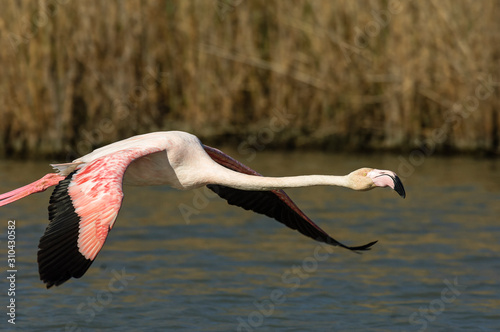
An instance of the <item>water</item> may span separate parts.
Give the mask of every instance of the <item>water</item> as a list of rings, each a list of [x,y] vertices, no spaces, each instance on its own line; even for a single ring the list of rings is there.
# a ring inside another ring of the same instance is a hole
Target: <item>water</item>
[[[358,255],[344,249],[325,247],[270,219],[226,204],[222,199],[207,196],[203,190],[183,192],[164,187],[126,188],[124,204],[116,224],[99,256],[84,277],[47,290],[39,279],[36,260],[37,244],[47,224],[47,208],[50,191],[30,197],[0,209],[2,235],[2,269],[6,271],[6,236],[8,219],[16,219],[16,329],[30,331],[126,331],[141,330],[216,331],[405,331],[496,330],[500,328],[500,222],[500,161],[469,158],[433,158],[412,160],[415,166],[401,161],[409,156],[351,156],[320,153],[272,153],[263,151],[251,163],[236,152],[231,153],[265,175],[344,174],[363,165],[400,171],[408,196],[404,201],[391,189],[357,193],[343,188],[325,187],[302,188],[287,191],[297,204],[317,223],[339,241],[355,246],[379,239],[371,251]],[[0,193],[28,183],[50,171],[46,163],[2,161],[0,165]],[[9,328],[6,313],[8,284],[3,277],[1,326]],[[191,215],[181,213],[179,206],[190,207]]]

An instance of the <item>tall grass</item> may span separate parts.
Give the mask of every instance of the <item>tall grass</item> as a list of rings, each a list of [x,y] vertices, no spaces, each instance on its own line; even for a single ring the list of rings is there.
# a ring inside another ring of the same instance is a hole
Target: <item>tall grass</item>
[[[231,139],[236,143],[256,132],[268,144],[295,146],[320,146],[339,149],[405,149],[421,147],[425,149],[500,152],[500,91],[500,1],[433,0],[429,1],[391,0],[295,1],[240,0],[196,1],[103,1],[40,0],[36,1],[6,1],[0,12],[0,134],[0,155],[65,155],[69,158],[89,151],[95,147],[134,134],[157,130],[188,130],[209,141]],[[286,121],[282,121],[277,114],[286,114]]]

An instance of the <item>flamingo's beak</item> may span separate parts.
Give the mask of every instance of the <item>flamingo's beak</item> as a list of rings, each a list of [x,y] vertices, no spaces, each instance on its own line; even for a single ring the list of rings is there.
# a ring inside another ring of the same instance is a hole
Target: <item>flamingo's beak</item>
[[[390,171],[373,169],[366,175],[371,178],[376,186],[381,187],[389,187],[395,190],[402,198],[406,197],[405,189],[400,179],[394,172]]]

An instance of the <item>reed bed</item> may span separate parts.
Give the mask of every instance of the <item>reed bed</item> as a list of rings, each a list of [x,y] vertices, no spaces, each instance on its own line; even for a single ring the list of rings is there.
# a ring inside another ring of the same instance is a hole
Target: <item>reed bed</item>
[[[430,0],[319,1],[220,0],[216,1],[102,1],[41,0],[4,2],[0,15],[0,118],[0,154],[4,156],[64,156],[69,159],[88,152],[98,146],[139,133],[160,130],[188,130],[209,142],[290,147],[315,147],[346,150],[396,150],[420,148],[427,153],[450,151],[478,151],[497,154],[500,150],[499,82],[500,78],[500,1]]]

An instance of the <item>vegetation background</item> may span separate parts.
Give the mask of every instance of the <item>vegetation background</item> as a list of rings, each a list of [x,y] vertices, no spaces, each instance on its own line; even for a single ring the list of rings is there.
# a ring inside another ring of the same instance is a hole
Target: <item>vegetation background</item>
[[[113,1],[40,0],[36,1],[4,1],[0,13],[0,155],[7,157],[62,157],[70,160],[104,144],[136,134],[160,130],[184,130],[192,132],[208,143],[256,146],[299,148],[310,147],[341,150],[402,150],[419,149],[426,154],[437,152],[475,152],[494,155],[500,153],[500,1],[444,0],[412,1],[408,0],[336,1],[321,0],[271,1],[265,0]]]

